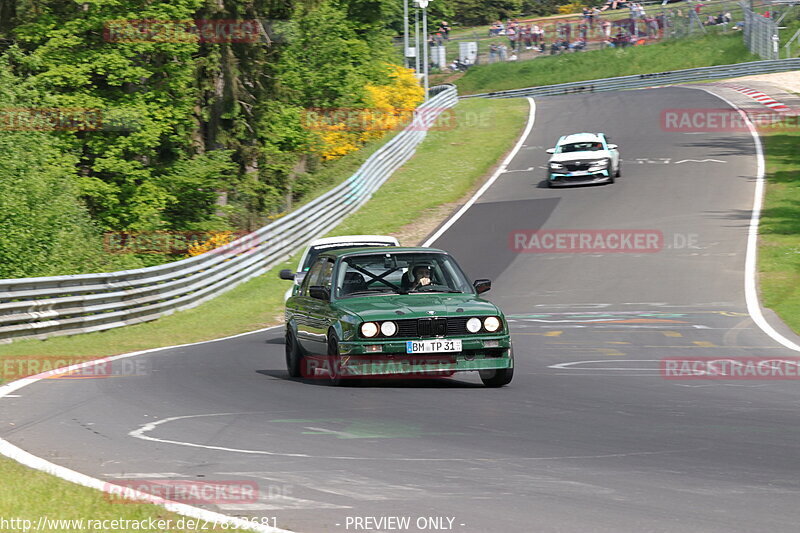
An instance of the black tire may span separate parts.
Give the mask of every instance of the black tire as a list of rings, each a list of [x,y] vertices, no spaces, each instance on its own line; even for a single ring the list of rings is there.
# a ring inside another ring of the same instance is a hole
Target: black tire
[[[293,333],[290,327],[287,325],[285,339],[285,351],[286,365],[289,376],[293,378],[302,377],[302,368],[304,357]]]
[[[511,367],[502,369],[484,370],[479,371],[480,378],[486,387],[495,388],[502,387],[512,382],[514,371],[513,363],[514,365],[513,351],[511,351]]]
[[[480,377],[483,383],[486,387],[495,388],[502,387],[510,383],[513,378],[513,368],[509,368],[492,370],[483,370],[479,371]]]
[[[616,172],[615,177],[619,178],[620,176],[621,178],[621,162],[618,162],[618,166]]]
[[[355,381],[354,379],[342,377],[341,371],[338,344],[338,339],[334,332],[330,332],[328,338],[328,350],[329,373],[331,385],[336,386],[345,386],[352,385]]]

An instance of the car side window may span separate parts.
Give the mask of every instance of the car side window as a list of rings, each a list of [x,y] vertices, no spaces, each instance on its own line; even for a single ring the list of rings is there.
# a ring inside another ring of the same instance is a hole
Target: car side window
[[[325,260],[322,264],[319,276],[317,281],[314,285],[319,285],[328,288],[329,292],[331,290],[332,280],[332,275],[334,264],[333,260]]]
[[[308,292],[309,286],[318,285],[318,282],[324,263],[328,262],[327,259],[323,259],[317,260],[311,267],[304,279],[300,291],[300,295],[305,297],[309,296]]]

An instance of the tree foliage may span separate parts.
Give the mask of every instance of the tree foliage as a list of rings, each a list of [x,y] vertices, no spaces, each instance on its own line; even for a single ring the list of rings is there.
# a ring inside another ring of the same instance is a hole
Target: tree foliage
[[[41,185],[57,196],[51,199],[82,229],[71,232],[91,246],[101,231],[214,231],[253,230],[286,210],[319,184],[314,171],[324,168],[323,135],[304,126],[307,109],[317,107],[374,108],[374,88],[399,83],[385,63],[398,61],[390,37],[402,23],[402,5],[392,0],[218,0],[20,0],[16,2],[0,1],[0,41],[6,66],[4,85],[22,80],[41,97],[36,105],[56,109],[80,110],[100,117],[94,127],[71,131],[3,133],[6,142],[32,147],[23,158],[27,184],[61,182],[61,189]],[[218,39],[197,33],[195,22],[261,21],[257,31],[239,39]],[[2,253],[22,257],[6,236],[14,234],[7,228],[21,223],[22,204],[16,193],[5,195],[0,214],[5,228]],[[19,187],[19,164],[4,169],[3,179]],[[44,271],[35,266],[14,270],[13,275],[30,275]],[[62,246],[55,233],[49,248]]]

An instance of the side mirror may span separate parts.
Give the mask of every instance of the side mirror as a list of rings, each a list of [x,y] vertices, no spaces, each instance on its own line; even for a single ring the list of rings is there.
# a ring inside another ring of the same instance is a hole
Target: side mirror
[[[295,275],[293,271],[289,269],[282,269],[279,273],[279,278],[283,280],[289,280],[293,281],[295,279]]]
[[[309,289],[309,296],[316,299],[328,301],[330,298],[330,294],[328,288],[321,286],[311,286]]]
[[[491,280],[487,279],[479,279],[474,281],[473,286],[477,294],[481,294],[486,292],[491,289]]]
[[[608,144],[607,146],[609,150],[614,150],[618,148],[618,145],[614,144]]]
[[[548,148],[550,149],[546,149],[546,153],[549,154],[554,154],[555,152],[555,148]]]

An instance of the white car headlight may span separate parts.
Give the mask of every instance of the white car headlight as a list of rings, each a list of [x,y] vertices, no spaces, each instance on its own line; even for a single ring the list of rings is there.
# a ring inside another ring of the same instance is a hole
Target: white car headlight
[[[466,323],[466,329],[471,333],[477,333],[481,328],[482,324],[479,318],[474,317],[469,319]]]
[[[483,325],[487,331],[492,332],[496,331],[501,327],[501,322],[499,318],[494,316],[491,316],[484,319]]]
[[[609,165],[609,160],[607,159],[602,159],[600,160],[592,161],[590,162],[590,166],[591,168],[600,169],[604,169],[608,167]]]
[[[366,322],[361,325],[361,334],[365,337],[375,337],[378,333],[379,329],[376,323],[372,322]]]
[[[560,170],[564,168],[564,165],[560,163],[554,162],[550,162],[549,165],[550,169],[555,170]]]
[[[397,326],[394,322],[390,321],[386,321],[381,324],[380,329],[383,336],[389,337],[394,336],[397,331]]]

